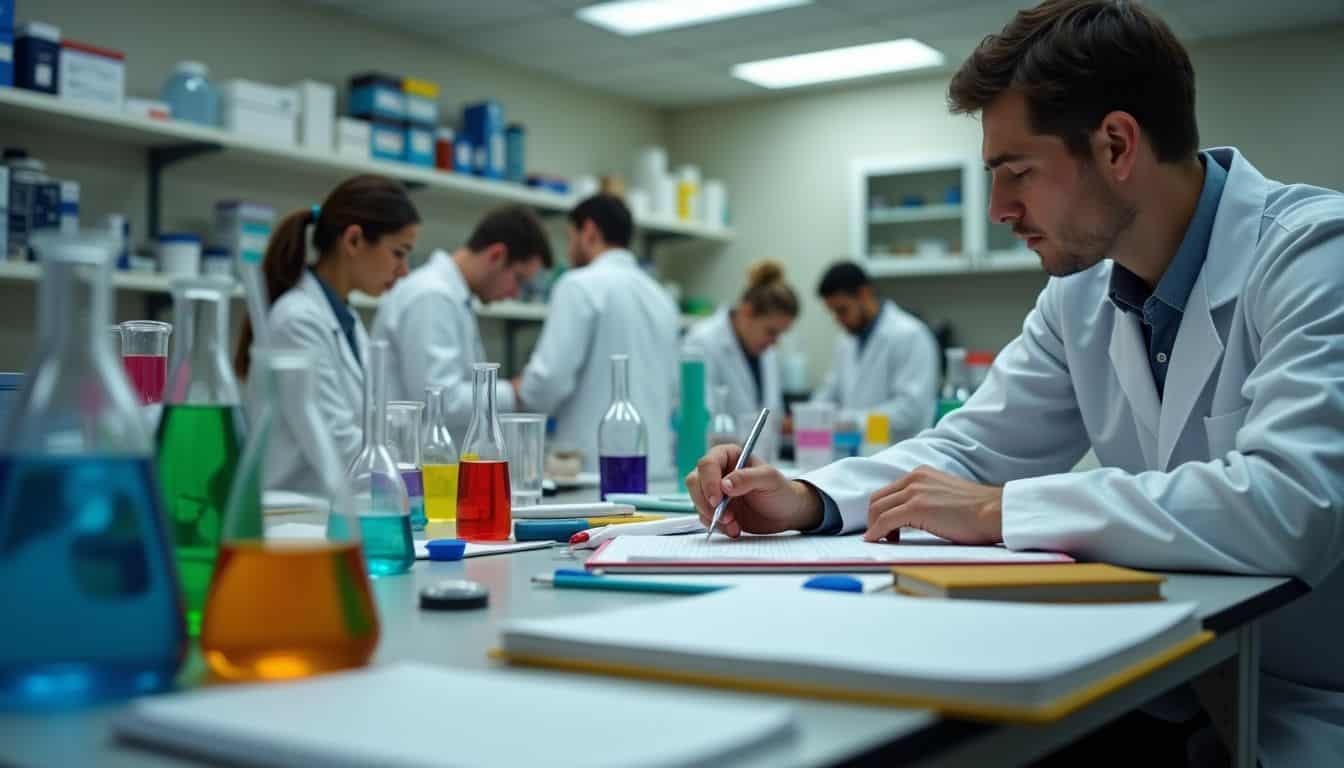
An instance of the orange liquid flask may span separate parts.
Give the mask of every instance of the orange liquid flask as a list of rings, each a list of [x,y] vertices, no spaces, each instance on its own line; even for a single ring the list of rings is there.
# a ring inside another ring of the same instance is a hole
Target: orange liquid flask
[[[371,658],[379,638],[379,621],[369,585],[358,524],[338,457],[312,406],[313,356],[298,351],[253,348],[252,376],[260,376],[265,395],[234,478],[225,513],[219,553],[206,601],[200,641],[204,658],[216,678],[233,681],[285,680],[362,666]],[[279,428],[278,411],[281,404],[303,403],[301,417],[310,423],[305,431],[316,438],[309,458],[325,487],[302,515],[319,534],[311,539],[268,538],[262,522],[261,488],[265,487],[266,450],[272,428]]]

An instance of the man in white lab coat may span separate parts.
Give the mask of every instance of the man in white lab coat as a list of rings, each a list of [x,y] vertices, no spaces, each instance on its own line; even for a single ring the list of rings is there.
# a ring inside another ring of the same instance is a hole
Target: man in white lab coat
[[[550,414],[557,420],[554,444],[582,450],[584,471],[594,472],[598,467],[598,427],[612,399],[610,356],[614,354],[629,354],[630,396],[646,425],[649,478],[672,476],[670,421],[674,388],[677,381],[677,307],[664,290],[640,268],[629,248],[633,230],[632,216],[620,198],[599,194],[582,202],[569,213],[569,260],[574,269],[564,273],[551,290],[549,313],[530,361],[515,384],[521,408]]]
[[[1021,11],[1001,33],[985,39],[952,80],[949,99],[955,111],[982,115],[984,159],[992,174],[990,217],[1013,226],[1052,276],[1020,334],[997,358],[985,385],[934,429],[868,459],[846,459],[791,483],[767,465],[729,474],[738,451],[717,447],[687,480],[704,520],[724,493],[734,497],[722,526],[729,535],[795,529],[818,532],[866,530],[868,540],[894,539],[908,525],[960,542],[1065,551],[1083,558],[1145,568],[1296,576],[1314,591],[1265,618],[1261,625],[1260,762],[1266,768],[1344,764],[1344,534],[1344,194],[1268,180],[1234,148],[1198,151],[1193,69],[1182,45],[1145,6],[1112,0],[1075,0]],[[1068,471],[1091,446],[1102,467],[1091,471]],[[1135,737],[1127,750],[1149,743]]]
[[[439,249],[381,300],[373,328],[373,336],[389,341],[389,399],[424,401],[426,386],[444,387],[448,425],[457,439],[462,439],[469,425],[473,406],[473,364],[486,361],[473,301],[489,302],[516,297],[522,285],[532,280],[540,269],[552,266],[552,254],[545,230],[536,214],[524,206],[505,206],[490,212],[479,222],[464,246],[451,254]],[[496,395],[500,411],[515,410],[514,390],[507,382],[501,382]]]
[[[837,339],[832,367],[813,400],[834,403],[843,415],[853,418],[861,425],[867,413],[883,413],[888,417],[893,441],[911,437],[931,425],[936,408],[939,367],[937,340],[925,324],[890,301],[880,301],[865,270],[853,262],[838,262],[826,270],[817,291],[843,331]]]

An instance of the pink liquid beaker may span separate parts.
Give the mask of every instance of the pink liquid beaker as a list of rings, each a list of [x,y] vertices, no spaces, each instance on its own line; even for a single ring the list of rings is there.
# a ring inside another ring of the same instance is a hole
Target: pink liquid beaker
[[[171,323],[154,321],[134,320],[121,323],[122,339],[121,355],[126,372],[136,393],[144,405],[162,403],[166,380],[168,345],[172,330]]]

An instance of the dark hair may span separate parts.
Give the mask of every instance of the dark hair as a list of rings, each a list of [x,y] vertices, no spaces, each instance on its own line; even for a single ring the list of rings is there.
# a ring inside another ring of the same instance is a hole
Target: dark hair
[[[272,304],[300,281],[307,262],[307,241],[304,235],[312,224],[311,242],[320,262],[330,255],[348,227],[359,226],[366,240],[375,242],[408,226],[420,223],[421,219],[404,186],[399,181],[376,175],[361,175],[346,180],[336,187],[318,207],[295,210],[282,219],[271,235],[262,264],[268,303]],[[250,366],[249,352],[253,337],[249,318],[244,318],[234,363],[239,378],[247,376]]]
[[[546,269],[554,264],[548,237],[540,219],[531,209],[518,205],[506,205],[491,210],[479,221],[467,242],[467,247],[474,252],[482,251],[494,244],[501,243],[506,247],[508,264],[529,261],[538,257]]]
[[[750,265],[747,275],[747,286],[740,300],[750,305],[755,313],[763,315],[783,314],[795,319],[799,312],[799,300],[793,289],[785,282],[783,269],[779,262],[772,260],[760,260]]]
[[[1110,111],[1123,111],[1132,115],[1152,143],[1160,162],[1180,162],[1192,158],[1198,146],[1194,72],[1187,51],[1160,17],[1140,3],[1129,0],[1047,0],[1036,7],[1019,11],[1000,33],[987,36],[954,75],[948,90],[949,107],[955,113],[971,114],[981,111],[1006,90],[1018,89],[1025,98],[1033,131],[1061,137],[1074,155],[1087,154],[1089,135]]]
[[[818,293],[823,299],[841,293],[852,295],[858,294],[863,287],[871,285],[871,280],[865,271],[856,263],[849,261],[841,261],[830,266],[824,274],[818,288]]]
[[[631,213],[623,201],[616,196],[605,194],[598,194],[584,200],[571,210],[568,216],[570,223],[576,228],[581,229],[586,221],[593,221],[607,244],[615,247],[626,248],[631,242],[633,231],[633,221]]]

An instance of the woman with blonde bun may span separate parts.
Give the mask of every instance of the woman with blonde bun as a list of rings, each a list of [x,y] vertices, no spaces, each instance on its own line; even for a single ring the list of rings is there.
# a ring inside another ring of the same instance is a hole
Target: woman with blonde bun
[[[800,311],[799,299],[792,287],[786,282],[782,266],[775,260],[759,260],[748,268],[746,288],[733,306],[720,308],[716,314],[692,327],[683,340],[683,351],[700,355],[705,359],[710,396],[717,391],[726,392],[727,403],[710,402],[711,408],[739,416],[768,407],[782,416],[782,399],[779,364],[773,346],[795,321]]]

